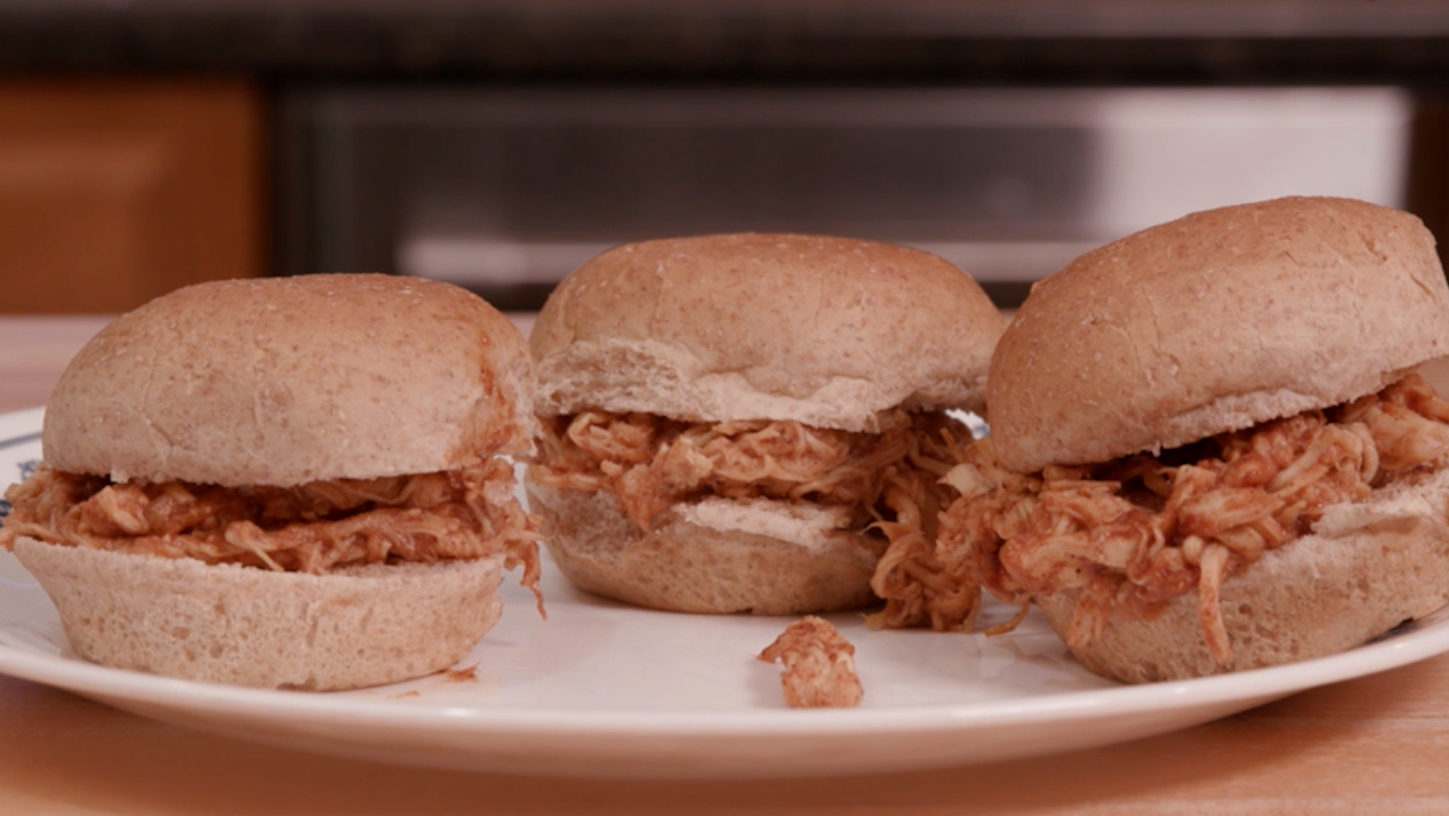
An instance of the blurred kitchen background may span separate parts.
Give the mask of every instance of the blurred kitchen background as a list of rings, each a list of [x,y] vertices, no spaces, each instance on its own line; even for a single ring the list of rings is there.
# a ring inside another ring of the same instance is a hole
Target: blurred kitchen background
[[[694,3],[641,0],[0,0],[0,311],[44,313],[121,311],[192,280],[249,275],[371,270],[444,279],[471,287],[504,309],[535,309],[559,279],[606,246],[648,238],[735,230],[808,231],[899,241],[944,255],[975,276],[1003,307],[1018,304],[1031,283],[1092,246],[1197,209],[1290,194],[1340,194],[1413,210],[1449,243],[1449,4],[1440,0],[709,0]]]

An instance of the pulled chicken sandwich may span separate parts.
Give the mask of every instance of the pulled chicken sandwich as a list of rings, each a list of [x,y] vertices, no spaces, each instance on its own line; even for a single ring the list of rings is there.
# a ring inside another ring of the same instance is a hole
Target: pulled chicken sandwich
[[[982,410],[986,367],[1004,320],[972,278],[937,256],[895,245],[830,237],[780,234],[730,234],[654,241],[618,247],[588,262],[562,283],[541,312],[530,339],[537,370],[537,408],[543,429],[540,451],[527,471],[530,505],[548,524],[547,546],[564,575],[586,590],[642,606],[679,611],[793,614],[853,608],[871,603],[870,577],[889,539],[928,535],[945,489],[938,483],[972,442],[968,427],[945,414],[948,409]]]
[[[253,686],[325,690],[382,684],[444,670],[492,628],[502,609],[497,593],[503,569],[522,568],[523,583],[537,593],[539,533],[515,497],[512,456],[531,453],[534,431],[526,344],[508,320],[476,296],[446,284],[376,275],[319,275],[200,284],[165,295],[107,325],[70,363],[49,401],[42,431],[43,463],[30,478],[5,493],[13,508],[0,529],[0,546],[12,549],[54,599],[73,649],[97,663],[181,677]]]
[[[1289,198],[1198,213],[1125,238],[1087,254],[1036,286],[999,344],[989,375],[989,439],[971,447],[944,480],[955,490],[932,547],[888,551],[876,578],[888,595],[885,625],[969,626],[981,589],[1023,607],[1034,600],[1080,661],[1098,673],[1131,682],[1190,677],[1297,661],[1350,649],[1449,601],[1449,406],[1414,369],[1449,352],[1449,292],[1428,231],[1409,214],[1347,199]]]

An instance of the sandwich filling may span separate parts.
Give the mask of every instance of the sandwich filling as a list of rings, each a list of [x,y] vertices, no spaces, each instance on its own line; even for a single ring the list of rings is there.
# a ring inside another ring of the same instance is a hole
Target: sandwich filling
[[[540,455],[530,467],[530,479],[552,489],[613,492],[621,508],[641,530],[652,530],[658,517],[676,505],[714,496],[732,499],[764,498],[850,508],[853,530],[878,529],[888,542],[934,536],[934,519],[949,494],[940,481],[962,457],[962,450],[971,446],[968,428],[943,413],[884,412],[878,434],[812,427],[795,421],[766,420],[693,423],[645,413],[615,413],[592,409],[573,415],[543,419],[544,435]]]
[[[189,557],[210,564],[238,564],[275,570],[322,574],[338,566],[399,561],[425,562],[504,555],[506,568],[524,567],[522,583],[538,594],[538,527],[513,495],[514,475],[510,462],[493,456],[461,470],[363,480],[346,479],[314,482],[292,487],[224,487],[173,481],[157,483],[114,483],[103,477],[42,468],[4,494],[13,507],[0,530],[0,547],[8,549],[17,537],[26,536],[50,543],[175,558]]]
[[[941,515],[934,547],[891,546],[876,571],[875,586],[888,604],[875,623],[892,627],[971,628],[979,603],[979,586],[1025,609],[1033,595],[1075,590],[1080,598],[1066,640],[1075,648],[1089,643],[1111,617],[1149,618],[1177,596],[1196,591],[1203,635],[1214,660],[1228,666],[1233,651],[1217,604],[1222,581],[1249,568],[1263,554],[1309,533],[1328,505],[1365,499],[1375,488],[1418,478],[1440,466],[1449,452],[1449,407],[1420,376],[1411,374],[1377,393],[1327,410],[1306,412],[1153,455],[1139,454],[1092,466],[1050,466],[1036,474],[1018,474],[1002,469],[992,456],[989,439],[966,450],[964,459],[944,479],[959,495]]]
[[[863,698],[863,689],[854,661],[855,647],[831,624],[821,617],[810,615],[791,623],[780,636],[760,653],[758,660],[771,663],[778,661],[784,666],[781,681],[783,697],[791,708],[857,707]]]

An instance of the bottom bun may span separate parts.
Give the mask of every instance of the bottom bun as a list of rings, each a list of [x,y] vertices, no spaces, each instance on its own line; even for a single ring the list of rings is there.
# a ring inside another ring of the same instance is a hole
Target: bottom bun
[[[868,582],[884,547],[884,540],[840,528],[846,520],[842,514],[813,505],[762,500],[709,499],[677,508],[660,517],[654,530],[645,533],[622,511],[615,496],[607,491],[556,490],[530,482],[527,487],[531,510],[543,518],[548,534],[546,545],[561,572],[578,588],[634,605],[663,610],[700,613],[748,612],[760,615],[787,615],[846,610],[866,606],[874,599]]]
[[[450,667],[496,624],[502,610],[497,590],[502,578],[503,556],[426,564],[410,563],[348,567],[320,576],[229,565],[212,566],[193,559],[119,553],[82,547],[60,546],[21,537],[13,550],[54,602],[72,650],[93,663],[180,678],[255,687],[324,691],[379,685],[435,673]]]
[[[1075,658],[1096,673],[1132,683],[1179,679],[1271,666],[1331,655],[1362,645],[1408,620],[1419,619],[1449,602],[1449,473],[1449,468],[1415,483],[1380,490],[1365,501],[1330,506],[1311,534],[1267,553],[1242,573],[1226,579],[1221,587],[1219,607],[1232,645],[1233,660],[1226,667],[1216,663],[1209,653],[1202,630],[1196,591],[1173,599],[1161,613],[1143,621],[1115,617],[1085,645],[1071,648]],[[1079,592],[1065,591],[1035,598],[1058,634],[1069,631]]]

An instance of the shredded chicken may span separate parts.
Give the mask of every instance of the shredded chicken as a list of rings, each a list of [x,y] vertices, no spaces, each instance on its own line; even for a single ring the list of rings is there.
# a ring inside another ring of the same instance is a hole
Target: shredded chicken
[[[933,535],[937,506],[946,495],[935,484],[959,459],[970,438],[966,427],[942,414],[884,413],[880,434],[856,433],[815,427],[792,421],[740,421],[717,423],[687,423],[645,413],[617,414],[597,410],[547,421],[541,454],[530,470],[530,478],[545,486],[560,489],[614,492],[622,508],[641,529],[650,530],[657,516],[680,502],[711,495],[733,498],[765,497],[855,507],[860,528],[875,524],[889,540]]]
[[[1449,406],[1422,378],[1412,374],[1378,393],[1328,411],[1310,411],[1155,456],[1140,454],[1093,467],[1048,467],[1036,475],[1011,474],[994,462],[989,439],[964,451],[964,460],[944,478],[960,496],[941,514],[935,547],[926,548],[916,542],[892,543],[875,576],[905,560],[915,567],[908,580],[876,589],[889,602],[878,623],[888,626],[929,625],[936,629],[969,628],[976,609],[961,605],[950,593],[980,586],[1024,609],[1033,595],[1078,589],[1080,602],[1066,639],[1077,647],[1090,641],[1111,616],[1149,617],[1172,598],[1197,590],[1203,635],[1214,658],[1225,666],[1231,661],[1232,649],[1218,607],[1218,592],[1225,578],[1241,572],[1265,553],[1307,533],[1327,505],[1366,498],[1373,489],[1442,460],[1449,452]]]
[[[864,696],[853,658],[855,649],[830,623],[816,616],[808,616],[789,625],[779,637],[758,656],[759,660],[772,663],[778,661],[784,665],[781,681],[784,698],[790,707],[857,707]]]
[[[885,608],[866,617],[872,627],[899,628],[927,623],[937,630],[972,627],[979,607],[980,586],[952,582],[935,556],[935,542],[939,534],[938,519],[956,494],[946,478],[961,463],[968,460],[971,446],[945,427],[936,432],[917,435],[911,461],[917,466],[892,473],[885,487],[883,501],[896,518],[878,521],[875,526],[886,534],[889,544],[870,581],[874,593],[887,601]]]
[[[522,583],[538,595],[538,526],[513,497],[514,472],[508,461],[494,457],[462,470],[367,480],[318,481],[291,488],[258,487],[228,488],[179,482],[114,484],[100,477],[61,472],[43,467],[4,495],[13,506],[0,531],[0,548],[9,548],[16,537],[27,536],[53,543],[178,558],[191,557],[210,564],[233,563],[278,570],[319,574],[341,565],[395,561],[433,561],[504,554],[506,568],[524,567]]]

